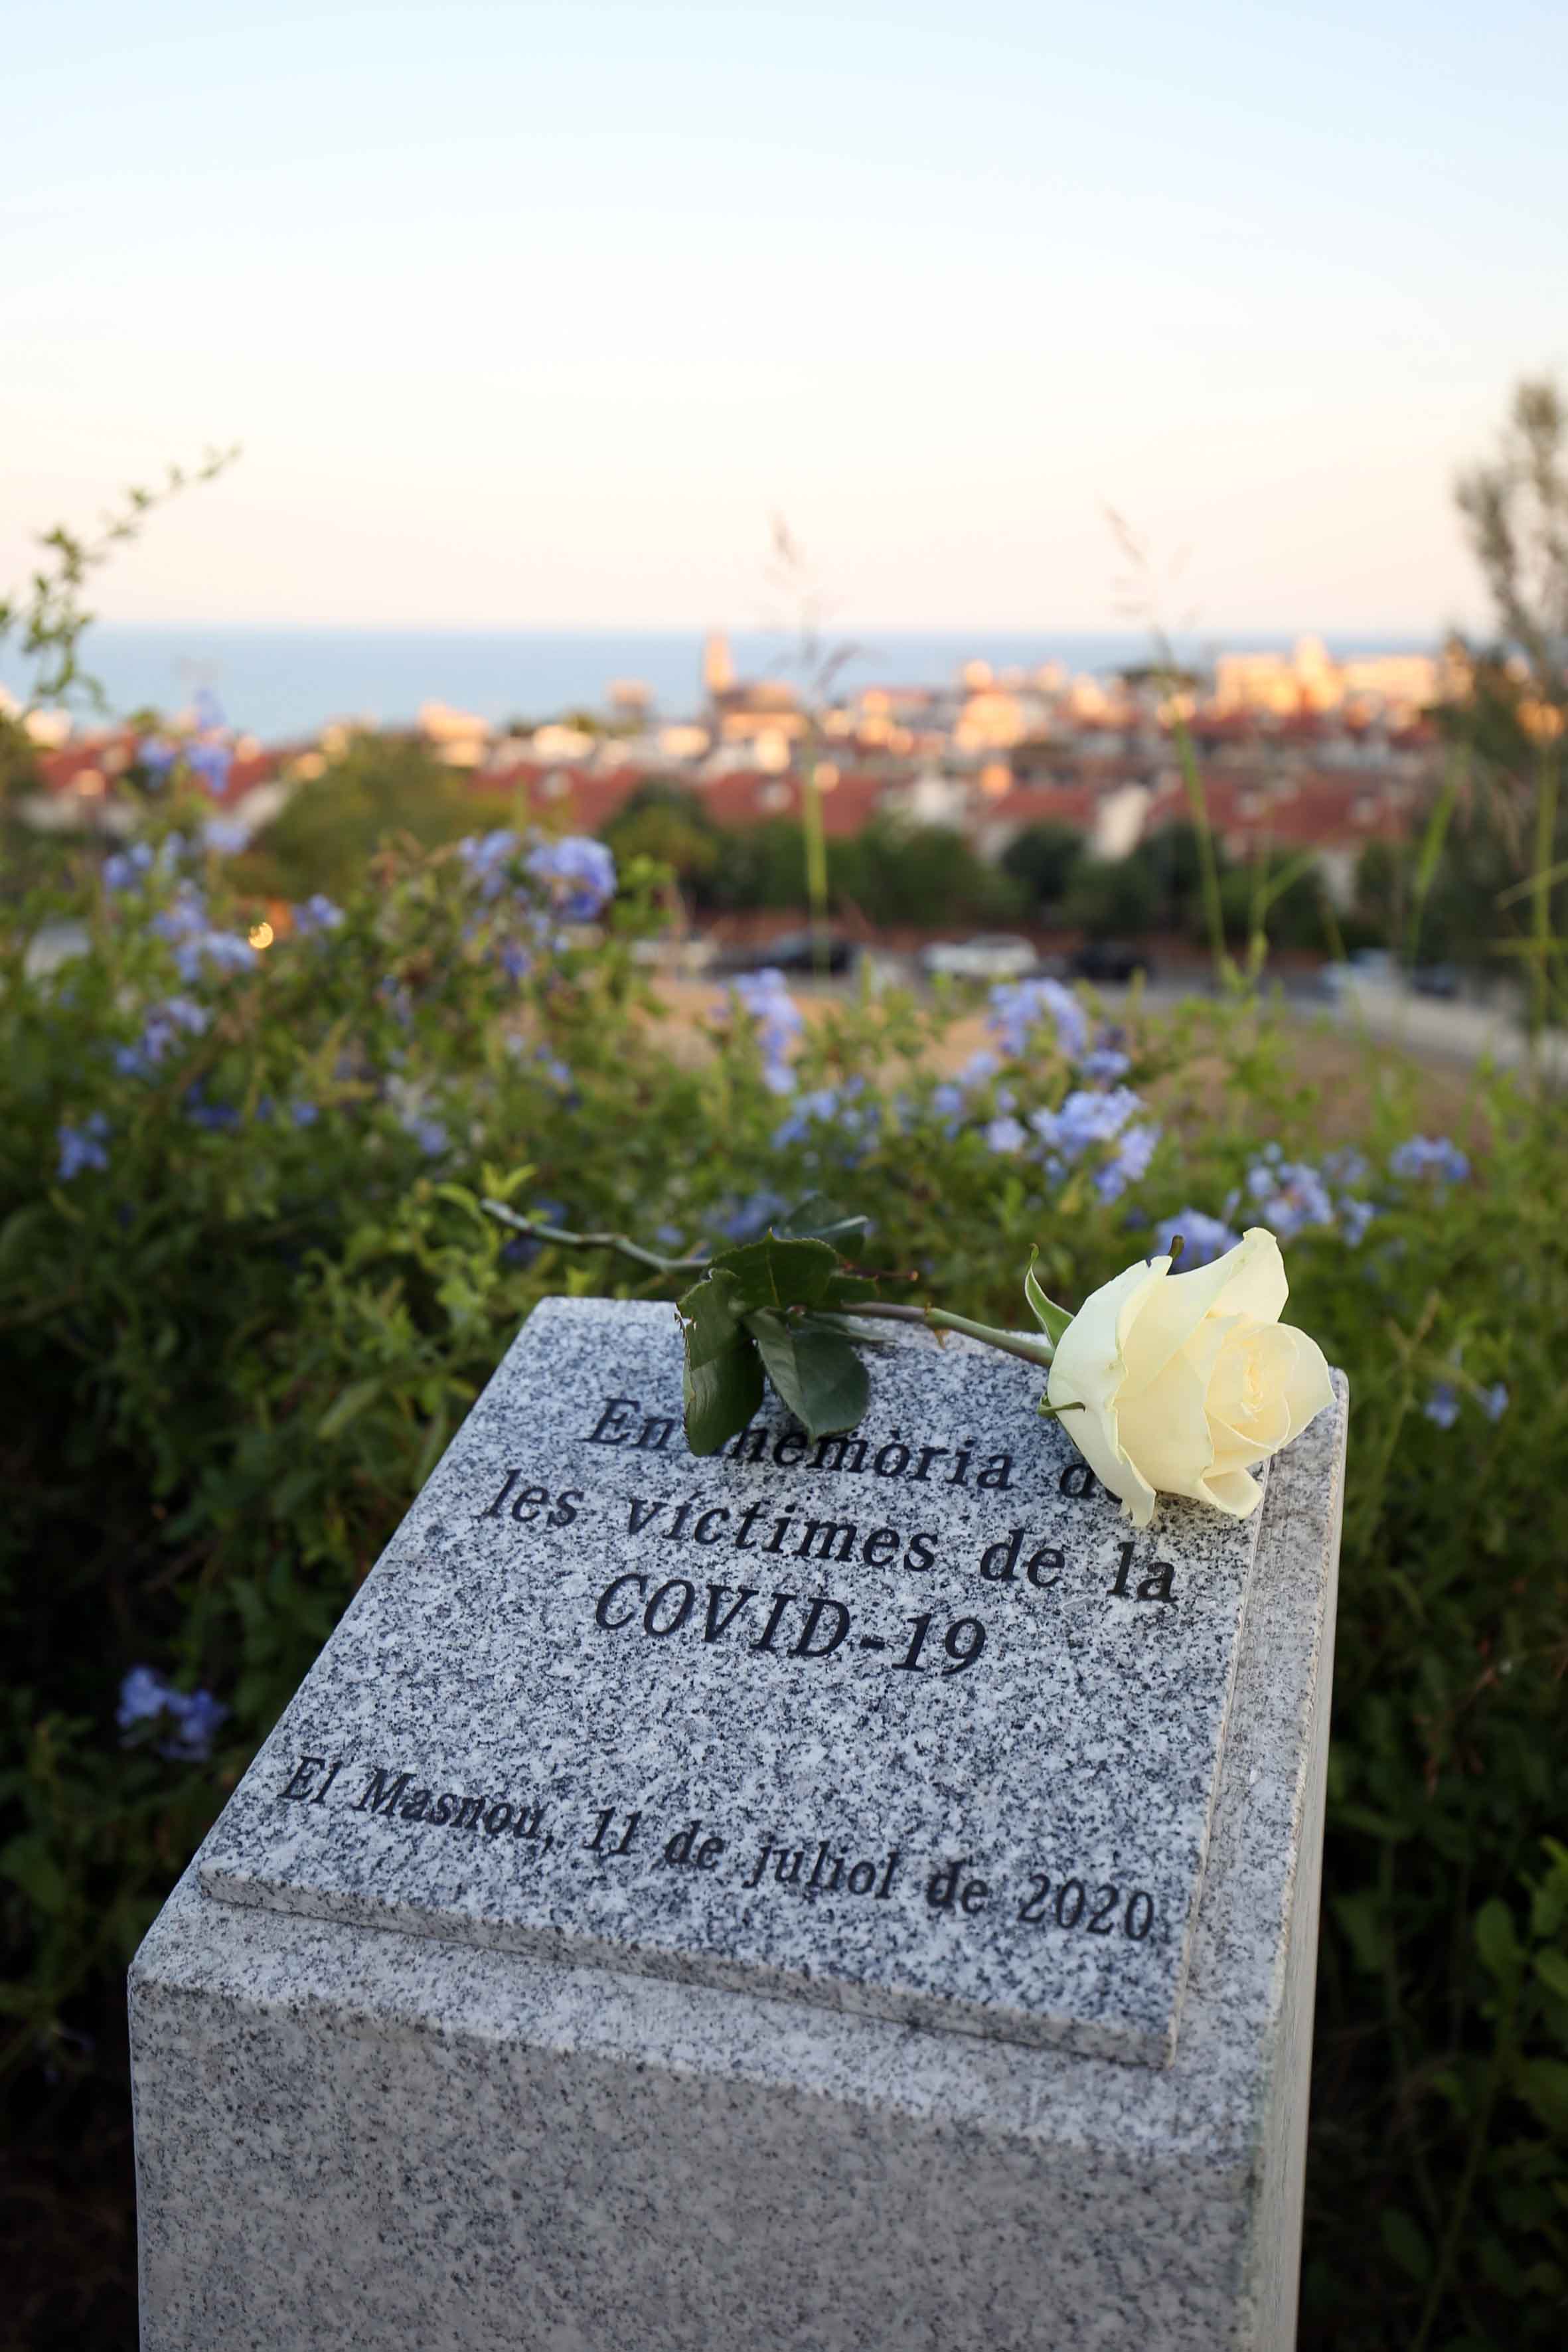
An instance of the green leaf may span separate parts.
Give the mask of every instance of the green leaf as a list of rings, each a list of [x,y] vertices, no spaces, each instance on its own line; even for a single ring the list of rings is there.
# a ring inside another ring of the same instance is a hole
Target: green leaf
[[[0,1874],[10,1880],[47,1916],[63,1915],[68,1905],[68,1884],[43,1835],[34,1832],[15,1838],[0,1853]]]
[[[1407,1825],[1371,1807],[1355,1802],[1346,1802],[1336,1807],[1334,1816],[1336,1828],[1357,1830],[1386,1843],[1394,1843],[1406,1841],[1413,1832]]]
[[[1501,1983],[1517,1979],[1521,1958],[1511,1913],[1504,1902],[1495,1897],[1484,1904],[1475,1919],[1474,1933],[1477,1948],[1488,1971]]]
[[[1039,1325],[1054,1347],[1059,1343],[1073,1319],[1071,1316],[1048,1299],[1035,1276],[1034,1265],[1039,1251],[1032,1248],[1024,1285],[1026,1300]]]
[[[738,1310],[743,1314],[758,1309],[778,1310],[793,1306],[808,1307],[826,1303],[827,1289],[839,1270],[838,1255],[825,1243],[812,1239],[782,1240],[770,1235],[715,1256],[712,1266],[734,1277]]]
[[[369,1405],[380,1391],[383,1384],[379,1376],[353,1382],[342,1391],[317,1424],[316,1435],[319,1439],[327,1440],[337,1436]]]
[[[686,1338],[683,1381],[685,1433],[693,1454],[710,1454],[751,1423],[762,1402],[765,1381],[756,1347],[740,1321],[739,1286],[731,1274],[721,1268],[710,1271],[678,1301],[677,1311]]]
[[[752,1315],[747,1321],[776,1391],[813,1440],[853,1428],[866,1412],[869,1391],[867,1371],[853,1344],[838,1332],[808,1318],[786,1318],[767,1310]]]
[[[1364,1890],[1331,1899],[1330,1908],[1336,1924],[1350,1944],[1357,1968],[1367,1973],[1375,1975],[1382,1970],[1387,1938],[1387,1927],[1381,1906],[1373,1891]]]
[[[1418,2284],[1426,2282],[1431,2275],[1432,2263],[1431,2252],[1424,2233],[1410,2216],[1399,2209],[1392,2208],[1384,2210],[1380,2218],[1380,2229],[1384,2246],[1391,2256],[1408,2275]]]
[[[827,1243],[843,1257],[856,1258],[865,1243],[868,1220],[863,1215],[849,1215],[825,1195],[814,1192],[773,1224],[770,1231],[781,1238],[819,1239]]]
[[[1535,1956],[1534,1965],[1536,1972],[1551,1992],[1559,1999],[1568,2000],[1568,1958],[1558,1952],[1544,1950]]]
[[[1552,2131],[1568,2133],[1568,2063],[1544,2058],[1531,2060],[1520,2068],[1517,2082],[1521,2094],[1542,2123]]]

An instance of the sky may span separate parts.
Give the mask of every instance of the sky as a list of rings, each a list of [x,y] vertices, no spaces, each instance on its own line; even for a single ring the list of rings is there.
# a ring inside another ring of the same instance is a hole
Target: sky
[[[1147,589],[1172,626],[1429,633],[1486,614],[1449,494],[1455,469],[1492,445],[1516,377],[1568,365],[1568,142],[1562,134],[1568,10],[1512,0],[1275,6],[1250,0],[795,5],[318,5],[58,0],[10,16],[0,72],[0,591],[22,572],[34,527],[91,520],[121,486],[234,441],[241,461],[160,515],[100,578],[96,609],[115,620],[484,625],[753,625],[779,610],[763,582],[769,515],[785,515],[836,620],[895,626],[1097,629],[1126,604],[1105,507],[1122,512],[1151,552]]]

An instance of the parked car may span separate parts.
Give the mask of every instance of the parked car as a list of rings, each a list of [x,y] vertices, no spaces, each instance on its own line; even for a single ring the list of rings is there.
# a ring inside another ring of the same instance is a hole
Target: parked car
[[[1361,949],[1352,953],[1348,961],[1326,963],[1318,973],[1318,992],[1333,1001],[1342,1001],[1349,992],[1358,988],[1389,992],[1400,986],[1401,975],[1396,959],[1389,950],[1379,949]],[[1458,992],[1458,975],[1451,992],[1439,987],[1422,992],[1438,994]],[[1412,974],[1412,986],[1422,990],[1422,974]]]
[[[839,935],[829,935],[819,952],[811,932],[786,934],[763,944],[721,950],[708,969],[717,976],[736,976],[774,968],[788,974],[808,977],[819,971],[838,978],[856,969],[862,951],[857,943]]]
[[[1147,979],[1153,977],[1154,962],[1145,949],[1138,944],[1108,940],[1090,940],[1079,947],[1069,959],[1068,969],[1071,977],[1090,982],[1126,984],[1140,971]]]
[[[986,982],[1022,979],[1034,973],[1037,965],[1037,952],[1029,941],[1017,935],[978,935],[964,941],[938,941],[921,949],[917,959],[920,970],[930,979],[940,976]]]
[[[1411,984],[1415,992],[1428,997],[1447,1001],[1457,1000],[1461,993],[1461,975],[1458,967],[1449,962],[1438,962],[1417,967],[1411,973]]]

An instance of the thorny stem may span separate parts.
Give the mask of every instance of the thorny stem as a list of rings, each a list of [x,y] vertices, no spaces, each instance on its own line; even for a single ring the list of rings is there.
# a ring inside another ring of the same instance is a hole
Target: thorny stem
[[[650,1251],[623,1234],[609,1232],[574,1233],[553,1225],[542,1220],[522,1216],[500,1202],[486,1197],[481,1202],[483,1209],[500,1221],[529,1236],[562,1246],[585,1249],[608,1248],[659,1273],[668,1275],[700,1275],[708,1271],[710,1262],[708,1258],[670,1258]]]
[[[1043,1337],[1037,1339],[988,1326],[940,1308],[889,1303],[874,1302],[852,1306],[844,1311],[856,1318],[919,1323],[939,1330],[952,1330],[1044,1368],[1049,1365],[1054,1351],[1048,1339]]]
[[[891,1320],[960,1333],[1044,1369],[1049,1366],[1054,1351],[1051,1341],[1042,1335],[1037,1339],[1009,1332],[940,1308],[889,1302],[869,1302],[848,1307],[844,1312],[858,1319]],[[710,1271],[711,1261],[705,1257],[670,1258],[650,1251],[623,1234],[608,1232],[575,1233],[539,1219],[523,1216],[500,1202],[485,1197],[480,1205],[489,1213],[517,1231],[562,1247],[610,1249],[663,1275],[700,1275]]]

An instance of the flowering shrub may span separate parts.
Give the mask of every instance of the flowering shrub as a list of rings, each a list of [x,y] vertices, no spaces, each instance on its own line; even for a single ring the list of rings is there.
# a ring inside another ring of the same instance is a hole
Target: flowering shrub
[[[1297,1033],[1245,1003],[1105,1022],[1090,999],[1037,982],[994,991],[984,1048],[964,1054],[952,1009],[897,992],[797,1007],[776,973],[717,989],[696,1027],[671,1024],[630,950],[655,919],[659,871],[592,844],[484,832],[428,855],[383,852],[363,887],[269,910],[235,896],[228,850],[173,761],[148,835],[0,917],[0,1324],[5,1335],[5,1512],[0,1516],[0,1636],[7,1664],[0,1855],[7,1953],[4,2048],[41,2180],[74,2179],[81,2148],[122,2145],[118,2011],[125,1958],[531,1305],[563,1288],[674,1296],[658,1274],[510,1233],[479,1206],[484,1197],[688,1255],[752,1236],[806,1192],[824,1191],[870,1220],[865,1262],[914,1275],[915,1295],[995,1323],[1019,1316],[1018,1271],[1037,1242],[1041,1284],[1068,1306],[1179,1229],[1195,1265],[1259,1223],[1290,1244],[1291,1313],[1350,1373],[1352,1394],[1309,2214],[1304,2340],[1338,2347],[1555,2342],[1568,2226],[1552,2186],[1568,2130],[1568,1886],[1561,1699],[1568,1528],[1559,1333],[1568,1320],[1568,1240],[1557,1205],[1567,1128],[1562,1105],[1487,1080],[1453,1139],[1424,1135],[1414,1080],[1383,1056],[1353,1143],[1294,1069]],[[57,2264],[61,2340],[119,2341],[122,2275],[103,2263]],[[88,944],[63,962],[43,951],[66,924]]]

